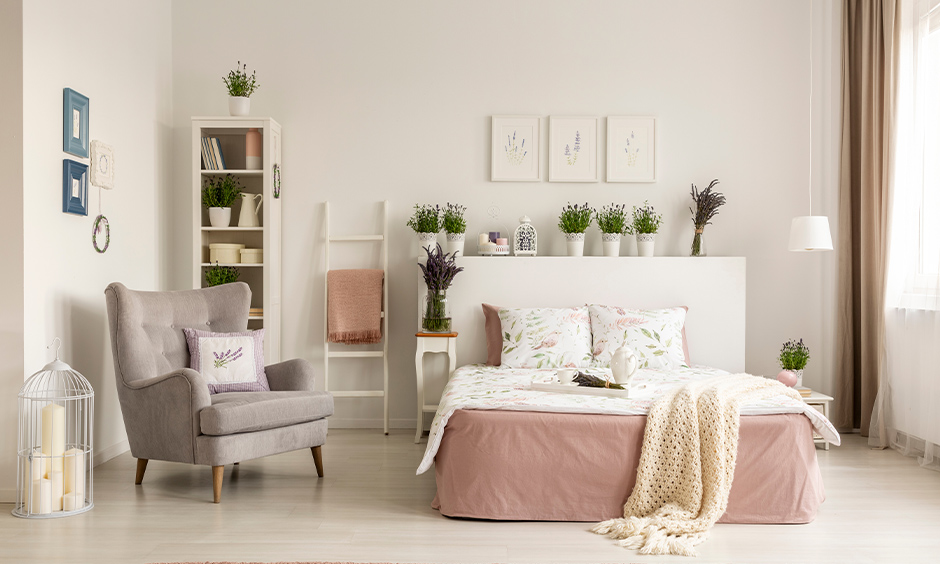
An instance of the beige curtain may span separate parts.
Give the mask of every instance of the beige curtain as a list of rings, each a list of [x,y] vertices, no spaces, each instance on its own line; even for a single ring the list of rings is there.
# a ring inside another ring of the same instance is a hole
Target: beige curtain
[[[884,361],[884,316],[889,205],[893,179],[900,33],[900,0],[844,0],[843,12],[842,143],[840,188],[839,269],[839,293],[835,381],[836,399],[834,422],[839,428],[858,428],[867,437]]]

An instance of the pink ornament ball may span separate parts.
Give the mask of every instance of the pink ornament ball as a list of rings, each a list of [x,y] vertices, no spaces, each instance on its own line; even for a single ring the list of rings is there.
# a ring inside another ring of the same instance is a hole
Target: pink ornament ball
[[[797,376],[794,372],[787,370],[783,370],[777,375],[776,379],[780,382],[786,386],[790,387],[794,387],[798,382]]]

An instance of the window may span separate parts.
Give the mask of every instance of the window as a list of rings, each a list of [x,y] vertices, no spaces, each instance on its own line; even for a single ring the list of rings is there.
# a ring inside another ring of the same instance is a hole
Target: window
[[[925,117],[923,135],[923,177],[920,225],[920,251],[918,259],[918,274],[934,278],[940,275],[940,10],[934,10],[930,17],[929,34],[920,53],[925,55],[924,76],[925,81],[923,113]]]

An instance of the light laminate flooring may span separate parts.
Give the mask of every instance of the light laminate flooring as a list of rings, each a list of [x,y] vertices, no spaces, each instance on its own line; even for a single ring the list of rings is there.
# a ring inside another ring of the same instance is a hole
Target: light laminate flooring
[[[890,451],[870,451],[861,436],[845,435],[842,446],[817,452],[828,495],[815,522],[807,525],[717,525],[699,550],[700,558],[640,556],[606,538],[589,533],[588,523],[500,522],[448,519],[429,507],[435,492],[434,471],[418,477],[414,473],[427,443],[415,444],[408,430],[395,430],[387,437],[377,430],[332,430],[322,452],[327,477],[318,480],[309,449],[226,467],[221,505],[211,503],[211,473],[209,468],[151,461],[142,487],[133,485],[135,460],[127,453],[95,468],[95,508],[88,513],[64,519],[27,520],[11,517],[12,505],[0,505],[0,563],[41,562],[84,563],[141,563],[218,560],[274,562],[304,560],[367,562],[454,563],[646,563],[728,563],[935,563],[940,561],[940,473],[920,469],[914,460]]]

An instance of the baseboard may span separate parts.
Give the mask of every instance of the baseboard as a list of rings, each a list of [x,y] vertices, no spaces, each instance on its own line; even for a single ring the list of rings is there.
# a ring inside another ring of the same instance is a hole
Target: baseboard
[[[328,419],[329,424],[329,428],[340,429],[381,429],[384,427],[382,418],[338,418],[334,416]],[[417,421],[413,419],[389,419],[389,428],[396,429],[414,429]]]
[[[16,488],[2,488],[0,491],[0,504],[4,504],[9,503],[11,504],[16,502]]]
[[[125,439],[109,447],[100,450],[96,449],[94,453],[94,466],[98,466],[128,451],[129,451],[129,442]]]

